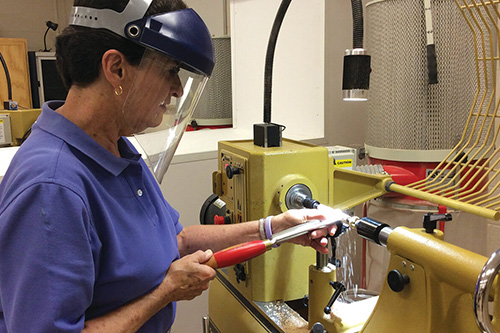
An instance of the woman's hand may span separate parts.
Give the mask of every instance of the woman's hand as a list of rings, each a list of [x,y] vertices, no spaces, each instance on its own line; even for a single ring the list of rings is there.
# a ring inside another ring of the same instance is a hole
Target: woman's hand
[[[209,287],[209,283],[216,275],[215,270],[206,265],[202,264],[212,256],[212,251],[208,250],[206,252],[198,251],[173,262],[167,272],[161,284],[151,292],[128,303],[100,317],[94,318],[85,322],[85,327],[84,332],[136,332],[146,322],[160,310],[173,301],[186,300],[190,300],[198,296]]]
[[[168,270],[164,279],[157,291],[167,299],[167,304],[173,301],[190,300],[198,296],[204,291],[208,289],[211,280],[215,278],[216,274],[215,270],[208,266],[203,264],[211,258],[213,253],[210,249],[206,251],[198,251],[192,254],[183,257],[173,262]]]
[[[272,217],[271,226],[273,234],[308,221],[315,220],[325,220],[326,218],[324,214],[316,209],[301,209],[297,210],[293,209],[279,215]],[[289,242],[305,246],[310,246],[321,253],[328,253],[327,244],[328,246],[328,241],[326,237],[329,234],[334,235],[337,229],[335,225],[328,228],[319,229],[305,235],[300,236],[290,240]]]

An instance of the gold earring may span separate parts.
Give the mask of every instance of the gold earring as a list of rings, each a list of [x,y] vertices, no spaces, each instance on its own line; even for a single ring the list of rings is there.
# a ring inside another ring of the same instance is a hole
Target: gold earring
[[[123,91],[123,89],[121,85],[118,87],[118,92],[116,88],[114,91],[114,93],[118,96],[122,95]]]

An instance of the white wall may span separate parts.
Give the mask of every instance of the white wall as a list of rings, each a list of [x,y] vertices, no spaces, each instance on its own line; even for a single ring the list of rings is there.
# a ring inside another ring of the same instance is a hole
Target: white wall
[[[61,31],[61,28],[67,25],[69,14],[69,9],[72,1],[64,0],[49,0],[39,1],[17,0],[0,0],[0,37],[7,38],[26,38],[28,41],[28,51],[38,51],[44,49],[44,34],[47,28],[45,24],[46,21],[51,21],[60,25],[56,32],[50,30],[47,34],[46,40],[48,49],[54,50],[54,43],[56,35]]]
[[[352,24],[351,1],[347,0],[338,1],[325,1],[325,119],[325,140],[328,145],[341,145],[356,148],[362,147],[364,143],[366,127],[366,112],[365,114],[366,103],[360,102],[346,102],[342,100],[342,74],[344,50],[352,48]],[[362,0],[364,4],[369,1]]]
[[[281,29],[276,48],[273,87],[272,121],[286,125],[285,137],[293,135],[324,139],[325,134],[324,111],[324,33],[324,1],[295,0],[290,6]],[[262,122],[263,109],[264,60],[271,27],[279,5],[280,0],[258,0],[248,1],[232,0],[230,13],[233,72],[233,92],[234,110],[233,119],[235,130],[222,132],[219,139],[240,138],[241,132],[246,133],[246,139],[251,139],[252,124]],[[199,212],[204,200],[212,193],[211,182],[211,173],[217,169],[216,155],[204,161],[184,163],[178,154],[166,175],[162,188],[168,200],[181,210],[182,224],[187,225],[199,223]],[[201,332],[201,317],[208,314],[208,292],[200,297],[190,302],[180,302],[178,316],[173,328],[173,332]],[[186,151],[185,144],[195,145],[197,133],[186,133],[179,148],[180,152]]]
[[[295,0],[289,7],[282,24],[276,46],[273,71],[272,108],[272,122],[285,125],[286,129],[283,135],[287,137],[293,136],[307,139],[324,137],[324,1]],[[237,128],[250,128],[254,124],[263,122],[264,66],[268,41],[273,22],[281,2],[280,0],[258,0],[248,1],[232,0],[231,5],[231,28],[233,60],[233,95],[235,116],[233,122]]]
[[[228,10],[229,0],[184,0],[188,7],[194,8],[209,28],[212,36],[217,37],[224,36],[228,34],[229,30],[227,26],[228,22],[229,16]]]

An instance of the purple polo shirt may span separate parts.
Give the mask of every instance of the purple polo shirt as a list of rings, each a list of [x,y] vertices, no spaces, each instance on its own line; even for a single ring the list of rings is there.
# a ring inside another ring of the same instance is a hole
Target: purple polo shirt
[[[50,102],[45,104],[28,140],[20,147],[0,185],[0,332],[80,332],[84,327],[84,321],[103,315],[153,290],[163,279],[172,261],[179,257],[176,235],[182,230],[177,213],[165,200],[156,182],[144,162],[126,139],[119,139],[120,158],[115,157],[74,124],[54,111],[63,102]],[[147,332],[166,332],[172,324],[175,314],[175,302],[164,308],[146,323],[141,330]]]

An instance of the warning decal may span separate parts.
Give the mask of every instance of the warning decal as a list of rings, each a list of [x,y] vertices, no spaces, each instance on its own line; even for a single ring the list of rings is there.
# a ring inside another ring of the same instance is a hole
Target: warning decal
[[[353,165],[353,160],[351,159],[343,159],[339,160],[335,159],[334,160],[333,162],[335,166],[343,168],[350,167],[354,166]]]

